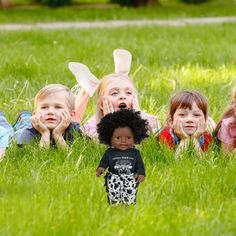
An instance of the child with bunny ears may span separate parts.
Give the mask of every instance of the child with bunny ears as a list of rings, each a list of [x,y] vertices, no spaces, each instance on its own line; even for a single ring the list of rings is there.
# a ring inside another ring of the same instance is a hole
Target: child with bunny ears
[[[131,66],[132,56],[130,52],[126,50],[122,49],[117,49],[113,51],[113,56],[115,64],[115,73],[110,74],[105,76],[99,81],[89,70],[84,64],[78,63],[73,62],[69,63],[69,68],[76,78],[78,83],[79,84],[75,86],[76,88],[80,87],[80,93],[77,95],[75,112],[74,121],[81,123],[82,118],[88,102],[90,97],[92,97],[96,90],[98,95],[97,108],[97,112],[83,125],[82,129],[85,134],[91,137],[97,137],[97,133],[96,126],[100,121],[102,117],[109,113],[122,109],[133,109],[137,111],[140,111],[138,100],[138,93],[135,86],[129,77],[130,68]],[[160,128],[160,124],[157,118],[153,115],[141,111],[141,115],[143,119],[148,119],[149,131],[156,132]]]

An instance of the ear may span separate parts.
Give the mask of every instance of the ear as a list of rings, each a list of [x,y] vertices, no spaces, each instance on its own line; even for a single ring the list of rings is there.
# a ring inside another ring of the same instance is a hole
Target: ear
[[[173,119],[169,117],[167,119],[167,126],[173,127]]]

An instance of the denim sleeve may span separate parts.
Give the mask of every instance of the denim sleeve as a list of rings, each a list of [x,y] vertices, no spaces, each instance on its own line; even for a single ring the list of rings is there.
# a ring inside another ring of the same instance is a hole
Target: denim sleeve
[[[0,126],[0,148],[4,148],[8,147],[9,143],[9,137],[10,137],[9,133],[5,128]]]

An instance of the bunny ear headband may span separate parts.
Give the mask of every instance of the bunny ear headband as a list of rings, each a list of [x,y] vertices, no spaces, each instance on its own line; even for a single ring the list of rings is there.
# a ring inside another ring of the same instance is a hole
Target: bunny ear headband
[[[74,86],[71,90],[73,93],[78,94],[79,90],[80,86],[81,87],[88,93],[90,97],[92,97],[98,86],[100,81],[93,75],[87,66],[81,63],[75,62],[69,62],[68,67],[69,69],[75,77],[77,81],[78,84]],[[120,74],[128,75],[130,71],[132,56],[130,52],[126,50],[122,49],[115,49],[113,52],[113,56],[115,67],[115,73]]]
[[[122,49],[115,49],[113,52],[113,56],[115,67],[115,73],[120,74],[124,74],[128,76],[128,73],[129,75],[132,59],[132,55],[128,50]]]

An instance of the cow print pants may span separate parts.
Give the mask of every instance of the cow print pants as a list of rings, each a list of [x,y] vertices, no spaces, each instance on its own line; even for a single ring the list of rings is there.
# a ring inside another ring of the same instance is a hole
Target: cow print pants
[[[137,191],[138,183],[135,179],[133,174],[129,174],[129,175],[126,174],[118,175],[110,173],[106,173],[108,174],[105,177],[105,184],[107,193],[108,201],[109,204],[113,204],[122,203],[130,205],[131,204],[135,204],[136,202],[136,195]]]

